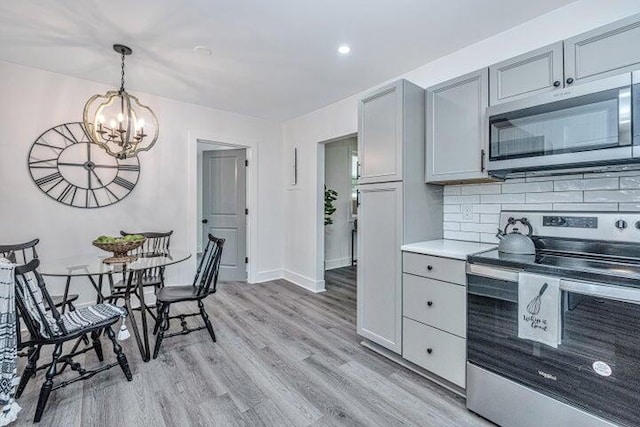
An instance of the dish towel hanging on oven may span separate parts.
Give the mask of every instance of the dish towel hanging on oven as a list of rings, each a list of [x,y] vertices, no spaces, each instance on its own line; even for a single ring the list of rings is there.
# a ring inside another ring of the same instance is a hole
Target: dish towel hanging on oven
[[[19,379],[17,372],[17,342],[15,296],[15,278],[14,273],[15,265],[6,259],[0,257],[0,426],[4,426],[16,420],[18,412],[22,409],[13,398]]]
[[[518,293],[518,337],[538,342],[557,348],[560,342],[561,318],[560,279],[551,277],[519,272]]]

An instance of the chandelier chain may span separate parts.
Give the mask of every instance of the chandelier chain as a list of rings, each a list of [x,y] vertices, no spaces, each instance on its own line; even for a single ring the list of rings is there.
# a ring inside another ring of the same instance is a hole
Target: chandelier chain
[[[121,84],[120,91],[121,93],[125,91],[124,87],[125,79],[125,54],[123,51],[121,54]]]

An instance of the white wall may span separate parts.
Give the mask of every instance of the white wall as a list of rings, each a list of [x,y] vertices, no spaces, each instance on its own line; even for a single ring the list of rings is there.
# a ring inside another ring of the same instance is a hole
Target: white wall
[[[100,251],[89,243],[100,234],[117,234],[120,229],[135,230],[175,230],[172,247],[196,251],[196,138],[201,137],[216,141],[233,142],[241,141],[260,153],[259,162],[254,167],[258,198],[256,210],[261,217],[257,220],[254,268],[254,281],[280,277],[282,269],[283,202],[282,145],[282,124],[211,109],[144,94],[136,94],[156,112],[160,125],[160,137],[153,149],[140,155],[141,173],[137,186],[127,198],[112,206],[96,209],[78,209],[59,204],[42,193],[31,180],[27,167],[27,156],[32,143],[46,129],[65,122],[81,121],[83,105],[91,95],[111,88],[101,84],[0,61],[0,113],[2,123],[0,133],[0,243],[22,242],[36,237],[40,237],[39,253],[42,258],[56,258]],[[192,258],[191,262],[169,269],[169,282],[188,283],[191,279],[195,262]],[[79,280],[73,292],[81,291],[83,302],[93,299],[88,283]],[[62,282],[49,279],[54,288],[60,288]]]
[[[337,191],[337,200],[333,203],[336,210],[331,217],[334,223],[324,226],[325,240],[325,269],[331,269],[351,265],[351,246],[353,223],[352,209],[351,205],[352,201],[351,191],[352,187],[351,168],[352,153],[357,149],[357,138],[349,138],[344,140],[332,142],[325,145],[325,184],[327,188]]]
[[[287,232],[284,261],[285,277],[311,288],[319,287],[323,279],[322,259],[318,256],[322,234],[318,232],[321,215],[321,201],[318,195],[318,142],[328,140],[357,132],[357,101],[365,93],[360,93],[313,112],[285,122],[284,129],[284,147],[286,153],[297,146],[300,162],[304,165],[299,174],[299,185],[294,188],[288,188],[285,196]],[[640,0],[580,0],[527,22],[519,26],[448,55],[403,75],[394,77],[388,81],[405,78],[421,86],[426,87],[572,36],[633,14],[640,12]],[[456,31],[455,25],[450,31]],[[377,87],[388,82],[381,82]]]

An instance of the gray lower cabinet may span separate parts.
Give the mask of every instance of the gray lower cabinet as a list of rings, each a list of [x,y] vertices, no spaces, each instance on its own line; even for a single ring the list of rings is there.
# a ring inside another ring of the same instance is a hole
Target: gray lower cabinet
[[[485,111],[488,104],[488,69],[485,68],[426,89],[426,152],[425,157],[426,183],[444,183],[450,181],[473,180],[485,179],[488,177],[485,166],[486,146],[488,138],[488,127],[485,121]]]
[[[640,14],[630,17],[579,35],[564,41],[564,51],[565,83],[574,84],[590,81],[640,68]]]
[[[403,184],[399,182],[361,185],[359,191],[360,204],[358,214],[358,245],[359,251],[357,269],[358,284],[357,289],[357,332],[362,336],[396,353],[401,353],[402,333],[402,308],[401,253],[399,249],[402,241],[403,219]]]
[[[466,262],[462,260],[405,252],[403,252],[403,305],[402,310],[403,320],[402,357],[454,385],[464,389],[466,385],[465,376],[466,352],[466,279],[465,273]]]
[[[489,67],[490,106],[522,98],[536,94],[549,92],[562,87],[564,78],[563,61],[563,42],[558,42],[510,59]]]
[[[404,344],[403,357],[409,361],[437,375],[462,388],[466,386],[465,366],[466,362],[466,340],[408,318],[404,318],[403,327],[403,336]]]

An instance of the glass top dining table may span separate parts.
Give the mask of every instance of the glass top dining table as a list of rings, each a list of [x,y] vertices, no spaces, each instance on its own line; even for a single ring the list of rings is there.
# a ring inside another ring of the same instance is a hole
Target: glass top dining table
[[[162,268],[185,261],[191,257],[191,253],[186,251],[173,249],[164,254],[137,255],[137,260],[126,263],[113,263],[109,264],[102,262],[110,256],[106,254],[84,255],[55,259],[42,259],[39,268],[40,275],[66,277],[66,282],[63,299],[63,311],[67,300],[72,277],[85,276],[97,292],[97,302],[101,303],[114,296],[103,295],[103,277],[107,277],[109,282],[113,286],[113,277],[117,272],[121,275],[128,273],[129,278],[124,293],[119,296],[125,300],[125,306],[128,312],[136,341],[144,362],[150,361],[150,351],[149,336],[147,326],[147,312],[149,308],[146,304],[143,282],[143,274],[147,269]],[[138,326],[133,313],[134,309],[140,312],[142,331],[138,331]],[[133,308],[131,301],[132,295],[137,297],[140,304],[139,308]]]
[[[127,263],[119,263],[107,264],[102,261],[110,256],[107,254],[85,255],[55,259],[42,259],[39,268],[40,273],[45,276],[60,276],[64,277],[75,276],[90,276],[121,272],[126,271],[130,272],[141,271],[152,268],[163,267],[179,263],[186,260],[191,257],[191,252],[180,250],[172,250],[164,255],[139,256],[137,260]]]

